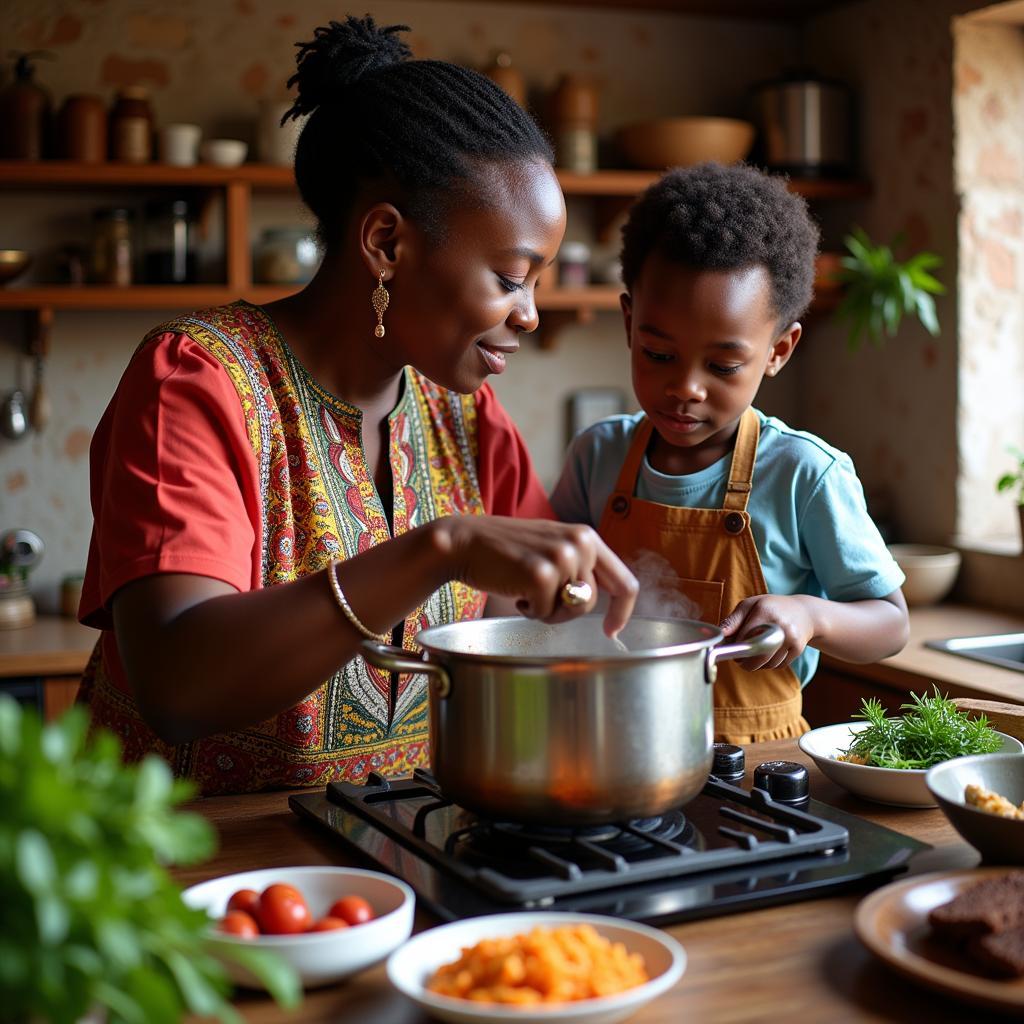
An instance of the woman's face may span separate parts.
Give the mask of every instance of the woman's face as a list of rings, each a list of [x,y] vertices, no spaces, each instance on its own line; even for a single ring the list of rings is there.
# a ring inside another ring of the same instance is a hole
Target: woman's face
[[[392,297],[384,319],[387,331],[383,344],[391,339],[404,363],[411,365],[435,383],[463,394],[476,391],[489,375],[503,372],[507,358],[519,348],[519,335],[535,330],[539,321],[534,299],[536,281],[543,268],[554,260],[565,229],[565,201],[553,170],[545,161],[487,165],[480,190],[452,198],[442,239],[432,239],[420,231],[409,231],[399,249],[393,277],[385,283]]]

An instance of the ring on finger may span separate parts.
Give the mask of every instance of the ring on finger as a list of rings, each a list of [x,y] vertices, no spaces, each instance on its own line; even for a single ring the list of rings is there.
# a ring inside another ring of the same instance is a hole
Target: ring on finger
[[[564,584],[560,591],[560,600],[566,607],[578,607],[586,604],[593,598],[593,589],[587,581],[573,580]]]

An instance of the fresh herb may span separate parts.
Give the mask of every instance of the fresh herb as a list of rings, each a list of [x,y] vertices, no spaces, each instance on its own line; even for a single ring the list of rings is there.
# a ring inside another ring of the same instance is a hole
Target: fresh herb
[[[996,752],[1003,743],[999,735],[990,728],[986,717],[971,718],[947,698],[941,696],[936,688],[933,696],[911,694],[912,702],[901,704],[902,718],[889,718],[881,703],[876,698],[862,699],[862,711],[853,717],[865,719],[870,725],[854,735],[854,741],[845,752],[844,759],[877,767],[904,769],[924,769],[941,762],[961,756]]]
[[[73,708],[58,722],[43,726],[36,713],[0,696],[0,993],[0,1021],[46,1021],[71,1024],[93,1009],[103,1009],[110,1024],[175,1024],[188,1012],[235,1022],[242,1019],[227,1000],[231,988],[222,964],[207,951],[211,924],[205,912],[188,908],[164,866],[196,862],[212,854],[216,840],[211,826],[199,815],[174,810],[194,792],[190,784],[174,780],[165,762],[151,755],[134,767],[122,764],[118,739],[103,730],[90,739],[85,709]],[[267,950],[245,949],[239,959],[264,982],[281,1003],[294,1006],[301,992],[293,971]]]

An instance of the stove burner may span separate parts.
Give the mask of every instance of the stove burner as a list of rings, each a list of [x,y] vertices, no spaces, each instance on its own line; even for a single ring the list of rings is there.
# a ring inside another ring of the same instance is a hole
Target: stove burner
[[[496,838],[502,837],[526,844],[555,845],[586,842],[593,843],[612,843],[628,841],[630,837],[645,838],[654,837],[667,840],[675,839],[687,831],[692,831],[682,812],[676,808],[663,815],[633,820],[624,824],[614,824],[585,827],[560,827],[532,825],[508,822],[479,822],[481,830],[492,832]]]

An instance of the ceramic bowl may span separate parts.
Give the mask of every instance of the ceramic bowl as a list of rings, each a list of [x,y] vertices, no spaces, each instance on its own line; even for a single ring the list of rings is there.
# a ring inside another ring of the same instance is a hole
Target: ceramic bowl
[[[391,955],[387,965],[388,978],[395,987],[433,1019],[462,1024],[563,1024],[612,1024],[632,1016],[641,1007],[674,986],[685,970],[686,955],[681,945],[666,933],[645,925],[605,916],[556,912],[504,913],[463,920],[422,932]],[[517,1006],[477,1003],[436,994],[425,988],[435,969],[458,958],[462,950],[484,939],[524,933],[536,927],[552,928],[588,923],[610,941],[623,943],[628,951],[642,954],[650,981],[616,995],[565,1003],[536,1006]]]
[[[894,769],[863,765],[837,760],[835,756],[850,747],[853,735],[869,727],[867,722],[847,722],[813,729],[799,738],[798,744],[801,750],[811,758],[826,777],[855,795],[874,802],[895,806],[921,808],[936,806],[936,801],[925,782],[928,769]],[[996,732],[1004,742],[999,753],[1018,753],[1024,750],[1024,744],[1010,736]],[[982,759],[995,755],[979,755]]]
[[[334,900],[346,895],[360,895],[369,902],[376,915],[371,921],[342,930],[290,935],[262,935],[252,940],[214,932],[211,941],[214,952],[220,952],[230,978],[239,985],[258,988],[263,986],[249,972],[230,960],[232,946],[256,944],[259,948],[272,950],[296,970],[304,987],[310,988],[336,982],[383,960],[411,935],[416,897],[408,884],[382,873],[351,868],[310,866],[261,869],[224,876],[188,888],[182,898],[191,907],[203,909],[215,920],[223,916],[230,896],[243,887],[261,891],[273,882],[293,885],[304,895],[315,919],[323,916]]]
[[[961,565],[961,556],[958,550],[946,547],[911,544],[889,544],[889,551],[906,576],[902,589],[908,606],[927,606],[942,600],[952,589]]]
[[[926,785],[951,823],[961,836],[982,854],[983,860],[999,864],[1024,864],[1024,820],[1007,818],[965,805],[965,787],[969,784],[979,785],[1001,795],[1018,807],[1024,802],[1024,753],[1005,753],[956,758],[930,768],[926,773]]]
[[[655,170],[676,166],[690,166],[710,160],[728,164],[742,160],[749,151],[754,139],[754,126],[746,121],[713,117],[675,117],[632,124],[621,129],[618,135],[619,146],[626,161],[636,167]]]
[[[2,249],[0,253],[0,284],[6,283],[23,273],[31,263],[31,256],[27,251],[14,249]]]
[[[200,158],[206,163],[221,167],[235,167],[240,165],[245,161],[248,150],[248,146],[244,141],[232,139],[210,139],[200,143]]]

